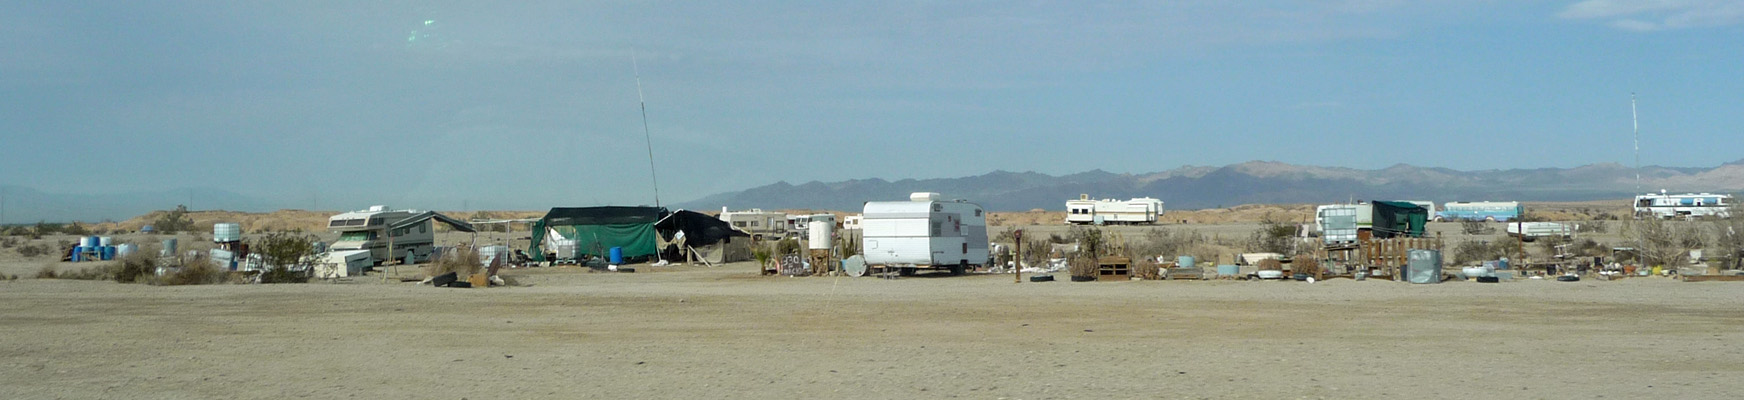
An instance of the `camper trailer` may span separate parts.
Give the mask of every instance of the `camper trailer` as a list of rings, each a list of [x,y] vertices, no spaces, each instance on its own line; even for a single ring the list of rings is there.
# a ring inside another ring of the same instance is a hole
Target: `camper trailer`
[[[1506,224],[1506,234],[1511,237],[1516,237],[1529,242],[1538,238],[1551,237],[1571,238],[1578,229],[1578,224],[1555,222],[1515,222]]]
[[[388,210],[386,206],[376,205],[365,210],[342,213],[330,217],[328,226],[329,230],[339,233],[341,237],[330,247],[335,253],[349,250],[369,250],[369,264],[378,265],[389,259],[405,260],[407,254],[413,254],[413,262],[427,260],[434,248],[434,233],[430,217],[434,213],[411,210]]]
[[[768,237],[779,238],[788,231],[786,214],[778,212],[768,212],[755,208],[743,211],[730,211],[723,206],[719,219],[730,224],[733,228],[747,233],[758,238]]]
[[[1727,194],[1695,193],[1672,195],[1662,192],[1657,194],[1636,195],[1633,210],[1638,219],[1650,216],[1657,218],[1667,218],[1680,217],[1685,218],[1706,217],[1710,216],[1724,218],[1730,215],[1729,208],[1733,199],[1732,195]]]
[[[1072,224],[1092,224],[1096,225],[1113,224],[1155,224],[1163,211],[1163,202],[1153,198],[1135,198],[1124,201],[1110,199],[1094,200],[1087,194],[1081,194],[1079,199],[1066,201],[1067,214],[1066,222]]]
[[[984,209],[979,205],[961,200],[949,201],[940,200],[938,193],[913,193],[908,201],[881,201],[864,203],[862,218],[862,248],[866,262],[870,268],[888,271],[894,269],[904,274],[911,274],[919,268],[943,268],[959,275],[968,269],[985,265],[989,259],[989,246]]]

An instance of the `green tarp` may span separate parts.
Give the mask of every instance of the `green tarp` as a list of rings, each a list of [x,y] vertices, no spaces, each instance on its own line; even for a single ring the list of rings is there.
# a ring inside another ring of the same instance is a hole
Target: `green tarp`
[[[589,207],[585,208],[554,208],[544,217],[534,224],[528,253],[534,261],[546,261],[545,252],[556,250],[543,248],[548,231],[554,231],[564,239],[577,240],[576,255],[608,256],[610,248],[621,247],[624,258],[633,258],[653,256],[658,252],[655,224],[668,213],[664,208],[646,207]]]
[[[1375,238],[1410,237],[1423,237],[1425,228],[1428,218],[1428,211],[1421,206],[1408,202],[1386,201],[1372,201],[1372,233]]]

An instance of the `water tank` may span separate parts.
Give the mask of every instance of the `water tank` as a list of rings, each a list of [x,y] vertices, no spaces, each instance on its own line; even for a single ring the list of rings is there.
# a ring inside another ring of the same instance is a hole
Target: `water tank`
[[[137,246],[132,244],[124,244],[126,243],[116,246],[116,256],[124,258],[136,252],[137,250]]]
[[[488,266],[492,265],[500,255],[506,255],[509,251],[506,246],[496,245],[484,246],[478,248],[479,259],[483,265]]]
[[[240,224],[236,223],[216,223],[213,229],[213,238],[214,242],[231,242],[240,241],[242,232]]]
[[[925,202],[938,201],[940,198],[940,194],[935,192],[915,192],[911,193],[910,200],[916,202]]]
[[[827,250],[832,248],[832,241],[834,225],[831,221],[827,221],[814,220],[810,222],[808,230],[809,234],[808,241],[808,248],[814,250]]]
[[[1239,274],[1239,267],[1235,265],[1230,265],[1227,264],[1223,265],[1217,265],[1217,274],[1220,276],[1235,276]]]
[[[162,248],[159,255],[166,256],[173,256],[177,250],[177,239],[172,238],[162,240]]]
[[[1440,252],[1436,250],[1413,249],[1408,251],[1408,260],[1403,272],[1405,280],[1411,283],[1440,283],[1442,261]]]
[[[1196,259],[1192,256],[1178,256],[1177,259],[1177,267],[1182,268],[1196,267]]]

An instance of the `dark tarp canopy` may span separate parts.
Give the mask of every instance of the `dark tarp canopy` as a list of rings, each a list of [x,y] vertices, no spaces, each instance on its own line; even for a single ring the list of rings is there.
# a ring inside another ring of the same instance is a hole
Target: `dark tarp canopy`
[[[683,232],[686,242],[693,246],[709,245],[731,237],[749,237],[747,233],[734,229],[730,224],[716,217],[696,212],[684,210],[679,210],[657,223],[655,227],[663,239],[672,241],[678,232]]]
[[[1407,202],[1389,201],[1372,201],[1372,233],[1375,238],[1410,237],[1423,237],[1425,228],[1428,218],[1428,213],[1426,209],[1419,205]]]
[[[614,247],[622,248],[624,258],[653,257],[657,251],[655,224],[670,213],[664,208],[656,207],[602,206],[604,207],[553,208],[542,218],[534,224],[529,251],[535,261],[546,261],[544,246],[548,233],[555,232],[561,239],[576,240],[576,255],[606,256],[605,252]]]
[[[469,223],[455,219],[433,211],[426,211],[395,222],[389,226],[389,229],[402,229],[418,225],[427,220],[433,219],[446,224],[457,231],[466,232],[475,232],[474,227]]]

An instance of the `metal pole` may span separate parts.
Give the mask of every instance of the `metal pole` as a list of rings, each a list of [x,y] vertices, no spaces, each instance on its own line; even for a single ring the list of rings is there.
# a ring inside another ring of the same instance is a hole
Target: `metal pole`
[[[1014,229],[1014,256],[1013,263],[1015,283],[1021,283],[1022,281],[1021,275],[1022,247],[1023,242],[1021,229]]]

